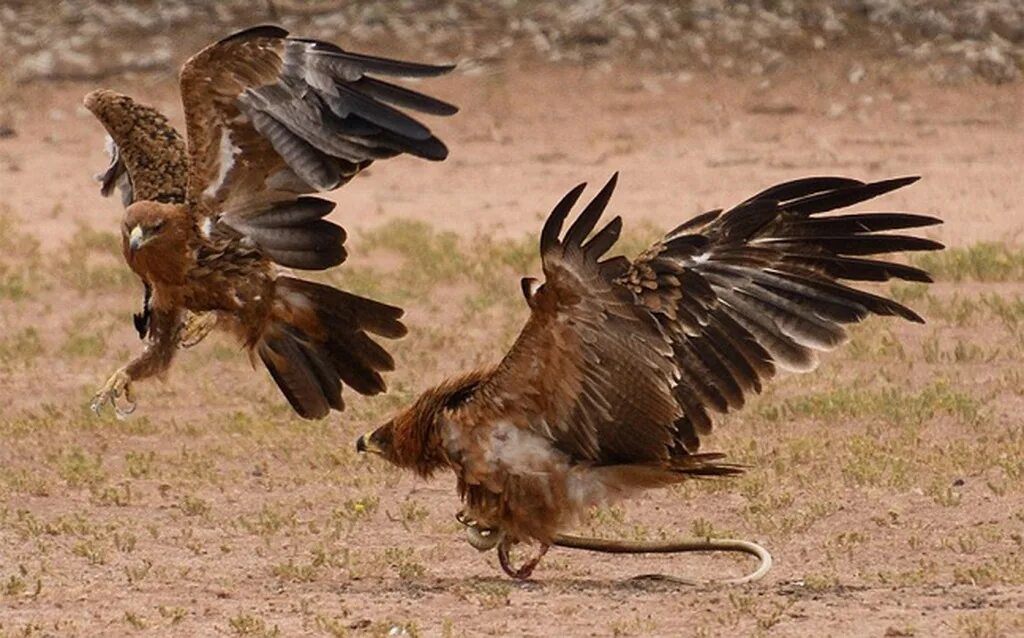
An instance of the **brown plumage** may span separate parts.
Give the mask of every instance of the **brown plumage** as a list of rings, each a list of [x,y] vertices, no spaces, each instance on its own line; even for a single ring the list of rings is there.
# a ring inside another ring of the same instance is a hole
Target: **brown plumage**
[[[125,209],[136,201],[154,201],[179,204],[185,203],[188,176],[187,155],[185,141],[164,115],[152,107],[138,103],[128,96],[106,90],[97,93],[91,101],[94,114],[107,130],[107,150],[110,162],[106,170],[97,177],[102,195],[108,198],[117,188]],[[151,311],[149,306],[152,292],[149,282],[143,280],[144,292],[142,311],[133,315],[133,321],[141,339],[147,336]],[[135,168],[137,189],[127,168],[129,164]]]
[[[563,235],[563,224],[585,186],[574,188],[554,209],[542,230],[540,246],[545,282],[523,279],[523,291],[532,314],[515,343],[499,365],[460,376],[424,393],[412,406],[356,444],[425,477],[443,468],[454,471],[465,507],[462,517],[497,540],[502,565],[510,575],[526,578],[550,543],[592,506],[693,477],[736,474],[740,468],[722,461],[722,454],[699,452],[701,437],[711,432],[711,414],[737,409],[780,369],[802,372],[815,368],[817,351],[830,351],[847,340],[843,324],[859,322],[871,314],[894,315],[919,323],[922,318],[898,302],[854,288],[840,281],[931,280],[922,270],[874,258],[898,251],[939,249],[942,245],[924,238],[879,232],[940,224],[937,218],[901,213],[822,215],[910,184],[916,177],[869,183],[834,176],[803,179],[772,187],[728,211],[711,211],[682,224],[632,262],[624,257],[604,257],[620,235],[620,217],[593,232],[617,182],[614,176]],[[538,541],[542,553],[516,571],[508,562],[509,546],[520,541]]]
[[[113,137],[118,154],[105,178],[116,181],[121,162],[133,192],[122,226],[124,255],[129,266],[152,288],[150,332],[145,352],[112,376],[93,401],[94,410],[128,392],[131,383],[166,371],[184,331],[186,312],[207,313],[261,359],[298,415],[314,419],[343,408],[342,384],[366,395],[384,391],[382,372],[393,369],[394,361],[370,335],[399,339],[406,331],[398,308],[318,284],[278,274],[278,266],[311,270],[327,269],[345,261],[344,229],[324,219],[334,203],[304,195],[336,189],[374,161],[405,153],[432,160],[444,160],[448,149],[423,125],[395,107],[437,115],[451,115],[458,109],[437,99],[377,79],[372,76],[429,77],[445,73],[453,67],[423,65],[349,53],[329,43],[291,37],[279,27],[263,26],[239,32],[203,49],[184,64],[180,77],[188,140],[184,160],[177,135],[160,115],[110,91],[94,91],[84,101]]]

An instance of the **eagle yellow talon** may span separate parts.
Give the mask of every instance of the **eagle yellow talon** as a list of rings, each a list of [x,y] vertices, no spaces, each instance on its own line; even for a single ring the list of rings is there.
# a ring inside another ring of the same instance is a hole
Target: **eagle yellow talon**
[[[185,320],[181,331],[180,346],[185,349],[191,348],[200,343],[213,329],[217,323],[217,314],[212,313],[189,313]]]
[[[91,410],[98,415],[102,412],[104,405],[108,403],[113,407],[115,414],[119,419],[125,419],[135,411],[137,405],[131,398],[130,386],[131,379],[125,368],[121,368],[111,376],[101,389],[94,396],[90,405]],[[117,404],[117,399],[123,395],[126,403],[123,408]]]

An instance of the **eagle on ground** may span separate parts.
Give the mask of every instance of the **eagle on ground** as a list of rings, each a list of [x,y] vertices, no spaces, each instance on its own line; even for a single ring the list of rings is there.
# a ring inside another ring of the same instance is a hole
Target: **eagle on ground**
[[[399,108],[445,117],[458,111],[448,103],[383,80],[376,76],[418,78],[442,75],[454,68],[387,59],[348,52],[330,43],[295,37],[277,26],[259,26],[239,32],[205,48],[186,62],[179,76],[188,139],[183,159],[171,126],[156,126],[132,100],[106,89],[86,95],[85,105],[103,123],[119,152],[104,180],[117,183],[120,161],[133,193],[122,223],[123,255],[151,291],[145,351],[111,377],[91,402],[94,411],[116,401],[122,394],[130,403],[130,384],[166,372],[187,329],[187,313],[210,315],[262,361],[298,415],[316,419],[343,408],[342,385],[364,394],[377,394],[386,389],[381,373],[394,369],[393,358],[372,337],[401,338],[406,332],[400,308],[280,273],[280,268],[323,270],[341,264],[346,258],[344,229],[324,219],[335,204],[308,194],[334,190],[375,161],[405,153],[436,162],[447,158],[447,148],[428,128]]]
[[[410,407],[357,441],[357,450],[375,453],[426,478],[442,468],[454,471],[472,543],[481,550],[497,546],[501,567],[514,578],[528,578],[550,544],[592,506],[690,478],[737,474],[740,468],[723,460],[723,454],[700,451],[701,437],[712,432],[712,414],[737,409],[780,369],[805,373],[818,365],[817,353],[833,350],[849,338],[844,326],[875,314],[923,322],[913,309],[843,282],[932,281],[924,270],[880,259],[892,252],[941,249],[941,243],[892,231],[941,224],[935,217],[902,213],[825,214],[870,199],[917,181],[914,177],[868,183],[841,177],[812,177],[775,185],[727,211],[708,211],[680,225],[632,261],[622,256],[605,258],[622,230],[620,216],[593,233],[616,185],[614,176],[563,235],[563,224],[586,185],[578,185],[557,204],[542,228],[540,250],[545,281],[523,278],[522,290],[532,314],[502,362],[455,377],[423,393]],[[508,550],[518,542],[538,542],[539,553],[515,569]]]

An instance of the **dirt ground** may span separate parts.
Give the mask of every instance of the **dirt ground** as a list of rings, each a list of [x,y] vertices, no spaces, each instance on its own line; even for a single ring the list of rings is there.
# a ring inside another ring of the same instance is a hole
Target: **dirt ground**
[[[317,424],[293,418],[265,373],[220,335],[181,355],[167,381],[138,385],[139,411],[126,422],[92,415],[85,407],[93,391],[140,346],[129,319],[141,293],[117,254],[119,202],[101,199],[91,176],[105,166],[100,126],[78,106],[87,84],[25,86],[4,98],[14,137],[0,139],[0,585],[0,636],[199,635],[326,635],[1003,636],[1024,635],[1024,178],[1024,85],[935,86],[879,68],[854,85],[841,58],[758,83],[697,75],[661,76],[619,67],[518,66],[431,81],[431,92],[461,105],[463,113],[433,126],[453,151],[444,164],[401,158],[381,164],[333,195],[349,235],[350,260],[328,280],[407,307],[411,336],[392,347],[399,364],[387,396],[366,400],[348,393],[349,410]],[[936,273],[935,286],[883,286],[925,315],[927,326],[875,320],[856,330],[851,344],[809,376],[780,378],[744,411],[725,418],[708,445],[752,466],[741,479],[690,484],[596,511],[581,531],[613,537],[654,539],[693,534],[751,538],[771,549],[776,565],[764,581],[743,587],[685,586],[628,579],[656,571],[703,578],[739,573],[750,565],[734,558],[607,558],[553,549],[530,583],[513,583],[500,574],[494,554],[480,555],[466,544],[452,514],[459,508],[450,475],[425,483],[354,453],[355,438],[445,375],[501,356],[526,317],[518,277],[538,273],[535,243],[541,221],[561,195],[580,180],[600,185],[615,170],[622,176],[610,209],[624,216],[630,250],[701,210],[730,205],[777,181],[813,174],[842,174],[865,179],[918,174],[923,181],[872,204],[872,209],[935,213],[947,223],[927,233],[952,247],[944,256],[917,259]],[[106,83],[161,107],[182,122],[169,78],[134,77]]]

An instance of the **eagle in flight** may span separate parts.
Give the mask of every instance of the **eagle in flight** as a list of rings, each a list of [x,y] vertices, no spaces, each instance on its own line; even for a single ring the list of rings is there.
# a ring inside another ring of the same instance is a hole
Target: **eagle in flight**
[[[317,419],[343,407],[342,384],[366,395],[385,390],[381,373],[394,368],[393,358],[370,335],[398,339],[406,333],[399,308],[280,273],[280,267],[322,271],[345,261],[345,230],[324,219],[335,204],[308,194],[334,190],[375,161],[405,153],[436,162],[447,158],[447,147],[425,126],[396,107],[445,117],[458,111],[453,105],[377,78],[383,76],[414,78],[439,76],[454,68],[387,59],[348,52],[328,42],[293,37],[277,26],[261,26],[241,31],[203,49],[185,63],[179,77],[188,139],[183,157],[177,133],[154,111],[110,90],[96,90],[85,97],[85,106],[103,123],[117,150],[108,172],[102,176],[104,186],[127,179],[129,201],[121,227],[125,260],[151,292],[145,322],[147,341],[143,352],[110,378],[91,402],[96,412],[109,402],[120,416],[132,411],[131,383],[166,372],[182,339],[189,339],[188,313],[215,318],[217,327],[231,332],[251,352],[259,357],[297,414]],[[122,395],[129,403],[123,411],[115,402]]]
[[[136,201],[160,201],[166,203],[183,204],[186,200],[188,169],[185,141],[164,115],[152,107],[136,102],[131,97],[110,91],[106,98],[108,105],[103,111],[101,121],[113,128],[118,123],[129,123],[138,131],[130,136],[117,135],[128,146],[127,153],[134,155],[132,162],[138,187],[133,184],[121,149],[109,133],[106,139],[106,148],[110,161],[105,171],[96,176],[102,197],[110,197],[116,188],[125,209]],[[195,315],[186,311],[181,342],[182,347],[190,347],[201,341],[215,324],[216,314]],[[152,291],[148,283],[143,280],[144,292],[141,312],[133,314],[133,321],[140,338],[145,339],[148,333]]]
[[[771,187],[727,211],[708,211],[680,225],[632,261],[622,256],[605,258],[621,232],[619,216],[593,233],[616,185],[614,176],[563,234],[563,224],[586,185],[577,186],[558,203],[543,226],[539,245],[545,280],[523,279],[521,288],[532,313],[515,343],[500,363],[455,377],[423,393],[411,406],[357,441],[357,450],[375,453],[426,478],[442,468],[454,471],[472,544],[481,550],[497,546],[501,566],[510,576],[527,579],[554,539],[592,506],[690,478],[736,474],[740,468],[723,460],[723,454],[700,452],[701,437],[712,432],[712,414],[737,409],[780,369],[805,373],[818,365],[817,353],[834,350],[849,338],[844,326],[875,314],[924,322],[913,310],[889,298],[855,288],[846,282],[901,280],[931,282],[927,272],[884,259],[892,252],[941,249],[939,242],[894,232],[942,223],[934,217],[901,213],[827,214],[916,182],[914,177],[868,183],[841,177],[809,177]],[[518,542],[537,542],[541,550],[518,568],[512,566],[508,550]]]

